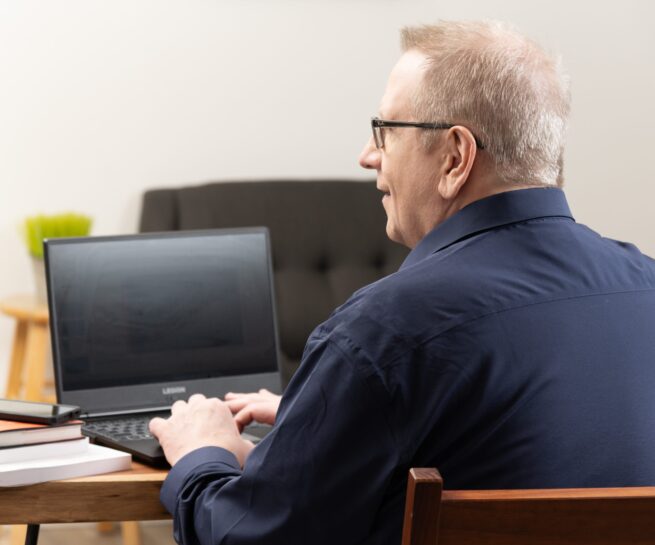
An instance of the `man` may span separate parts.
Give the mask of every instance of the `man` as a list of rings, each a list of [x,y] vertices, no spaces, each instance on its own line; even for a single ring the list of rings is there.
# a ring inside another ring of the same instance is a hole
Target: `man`
[[[561,189],[562,148],[569,105],[567,85],[556,63],[532,42],[497,23],[443,23],[403,30],[403,54],[391,74],[370,139],[359,157],[362,167],[376,170],[390,238],[413,248],[398,272],[358,291],[310,335],[301,365],[281,400],[271,394],[229,395],[226,403],[197,396],[174,405],[171,418],[150,423],[173,467],[162,489],[162,501],[174,516],[176,537],[181,543],[272,544],[399,543],[407,472],[410,467],[438,466],[447,488],[491,488],[655,485],[655,343],[650,332],[655,319],[655,265],[632,246],[607,240],[573,220]],[[256,448],[239,437],[238,428],[252,419],[276,422],[269,436]]]

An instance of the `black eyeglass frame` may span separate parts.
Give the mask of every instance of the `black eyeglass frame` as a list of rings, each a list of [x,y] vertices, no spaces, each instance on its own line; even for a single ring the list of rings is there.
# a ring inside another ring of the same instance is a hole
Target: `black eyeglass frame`
[[[382,149],[384,146],[384,141],[382,129],[386,127],[395,128],[401,128],[405,127],[418,128],[432,130],[446,130],[454,127],[458,125],[448,123],[432,122],[416,122],[404,121],[384,120],[377,117],[371,117],[371,125],[374,141],[377,149]],[[484,146],[477,137],[473,133],[477,148],[483,150]]]

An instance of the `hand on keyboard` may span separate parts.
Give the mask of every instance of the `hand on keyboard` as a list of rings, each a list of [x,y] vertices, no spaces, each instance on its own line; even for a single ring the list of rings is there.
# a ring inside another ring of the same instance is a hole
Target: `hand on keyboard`
[[[243,465],[248,454],[254,447],[252,442],[242,439],[228,407],[224,402],[216,398],[207,399],[203,394],[194,394],[189,399],[188,403],[180,400],[176,401],[171,408],[171,415],[169,419],[155,418],[150,421],[150,431],[160,442],[167,460],[172,466],[182,457],[192,451],[205,446],[217,446],[230,451],[235,455],[240,465]]]
[[[274,424],[281,397],[265,389],[261,389],[256,393],[227,393],[225,397],[226,403],[229,408],[234,415],[234,419],[240,431],[246,426],[253,422],[257,422],[272,425]]]

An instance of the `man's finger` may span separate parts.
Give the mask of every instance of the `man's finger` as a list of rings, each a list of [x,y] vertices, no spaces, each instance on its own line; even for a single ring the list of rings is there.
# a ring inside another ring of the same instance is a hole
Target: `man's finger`
[[[236,400],[238,399],[251,400],[259,398],[261,395],[259,392],[255,393],[236,393],[230,392],[225,395],[225,400]]]
[[[226,404],[232,413],[236,413],[242,409],[251,402],[247,399],[239,398],[241,399],[226,400]]]
[[[151,419],[149,423],[149,431],[156,437],[158,437],[163,425],[165,425],[166,421],[165,419],[158,417],[154,417],[156,418]]]
[[[234,420],[240,433],[242,432],[244,427],[251,423],[253,420],[253,416],[252,405],[250,405],[245,407],[241,410],[234,416]]]
[[[248,425],[254,420],[258,422],[272,425],[274,423],[275,415],[269,402],[257,402],[248,404],[233,417],[238,426],[242,427]]]
[[[186,407],[186,402],[183,400],[176,400],[171,407],[171,413],[174,414],[184,407],[185,405]]]
[[[196,403],[200,401],[205,400],[206,398],[203,394],[199,393],[196,393],[191,396],[190,397],[188,401],[189,404]]]

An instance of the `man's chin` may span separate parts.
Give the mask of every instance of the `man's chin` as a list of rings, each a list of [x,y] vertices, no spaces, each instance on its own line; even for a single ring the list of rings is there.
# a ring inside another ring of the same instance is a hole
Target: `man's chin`
[[[386,232],[387,236],[391,241],[403,244],[403,242],[402,238],[391,222],[387,219]]]

